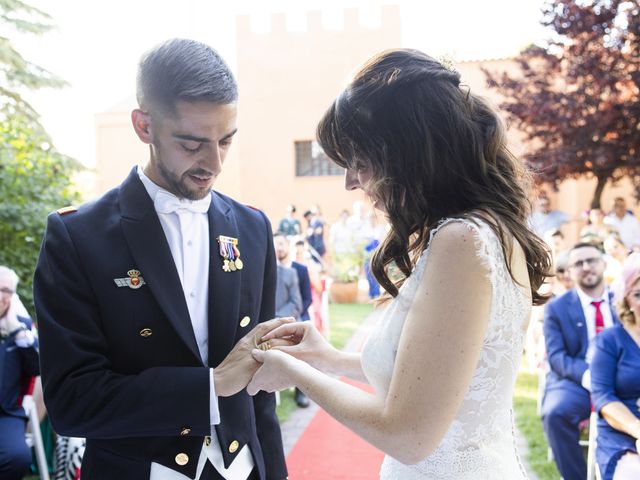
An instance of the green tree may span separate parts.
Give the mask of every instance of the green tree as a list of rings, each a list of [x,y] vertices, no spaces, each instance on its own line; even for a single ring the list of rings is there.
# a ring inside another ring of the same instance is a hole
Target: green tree
[[[74,202],[79,198],[72,186],[71,177],[79,167],[78,162],[57,152],[41,124],[37,113],[23,96],[26,91],[47,87],[61,87],[66,85],[61,79],[42,68],[24,59],[13,46],[8,38],[0,36],[0,263],[14,269],[20,277],[19,294],[28,310],[33,314],[32,279],[47,214],[51,211]],[[0,24],[4,31],[12,31],[16,34],[39,34],[49,31],[53,26],[47,14],[18,0],[0,0]]]
[[[4,36],[0,36],[0,110],[4,117],[12,115],[17,112],[21,112],[31,121],[39,125],[39,118],[37,113],[23,97],[23,91],[51,87],[57,88],[67,85],[63,80],[45,69],[26,60],[14,47],[10,39]],[[43,11],[30,6],[19,0],[0,0],[0,24],[4,31],[20,34],[42,34],[51,30],[54,26],[51,22],[51,17]]]
[[[69,205],[78,199],[70,179],[71,174],[77,167],[76,161],[55,151],[43,130],[38,128],[24,115],[16,114],[0,123],[0,197],[2,205],[0,209],[0,263],[12,267],[21,278],[19,293],[28,310],[33,313],[32,286],[32,279],[47,214],[51,211],[63,205]]]

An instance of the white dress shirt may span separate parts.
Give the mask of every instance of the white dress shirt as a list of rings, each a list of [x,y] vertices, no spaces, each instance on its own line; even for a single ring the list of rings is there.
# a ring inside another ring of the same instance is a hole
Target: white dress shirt
[[[179,209],[171,213],[160,213],[156,211],[170,248],[183,290],[199,351],[204,365],[208,364],[208,339],[209,245],[209,225],[207,213],[197,213],[184,209]],[[227,480],[246,479],[255,465],[247,444],[242,448],[228,469],[224,468],[222,452],[215,431],[214,425],[220,423],[220,418],[213,377],[213,369],[210,369],[210,422],[212,429],[209,446],[204,443],[198,462],[197,478],[199,478],[208,458],[219,473]],[[189,477],[154,462],[151,467],[150,480],[184,480]],[[138,167],[138,174],[151,199],[155,201],[156,196],[162,189],[144,174],[142,168]]]
[[[604,223],[617,229],[620,235],[622,241],[627,249],[632,249],[635,247],[640,245],[640,223],[636,217],[630,213],[626,213],[621,220],[614,212],[612,212],[604,218]]]
[[[593,298],[583,292],[580,288],[575,288],[581,303],[587,329],[588,341],[588,346],[585,361],[589,363],[594,353],[596,332],[596,321],[595,319],[596,307],[590,303],[596,301],[603,301],[600,305],[600,311],[602,312],[605,329],[613,326],[613,322],[608,288],[605,287],[604,291],[601,297],[597,298]],[[581,382],[583,387],[590,391],[591,384],[590,381],[590,370],[588,369],[584,373]]]

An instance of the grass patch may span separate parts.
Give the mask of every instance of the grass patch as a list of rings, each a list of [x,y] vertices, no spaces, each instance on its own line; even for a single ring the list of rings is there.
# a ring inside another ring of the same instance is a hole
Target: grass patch
[[[329,325],[329,341],[336,349],[342,349],[354,332],[361,324],[364,320],[373,310],[373,305],[369,304],[329,304],[329,311],[330,320]]]
[[[280,403],[276,409],[276,413],[280,423],[287,421],[290,415],[297,408],[294,398],[294,389],[288,389],[280,392]]]
[[[527,462],[540,480],[557,480],[561,478],[554,461],[547,461],[547,451],[548,445],[544,436],[541,419],[536,412],[538,378],[536,374],[527,373],[521,371],[517,378],[514,396],[514,405],[517,426],[527,440],[529,452]]]

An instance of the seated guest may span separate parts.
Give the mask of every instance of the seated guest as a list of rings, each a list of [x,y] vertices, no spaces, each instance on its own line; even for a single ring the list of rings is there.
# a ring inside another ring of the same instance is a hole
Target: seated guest
[[[590,372],[588,368],[588,353],[595,337],[604,329],[612,326],[618,322],[611,308],[609,291],[604,281],[605,264],[600,250],[591,244],[579,243],[570,250],[568,268],[575,287],[549,302],[545,308],[543,328],[546,348],[550,370],[547,375],[542,406],[542,418],[544,429],[560,473],[565,480],[583,480],[587,474],[587,467],[579,442],[581,421],[588,418],[591,411],[590,390]]]
[[[627,250],[631,250],[640,246],[640,223],[631,210],[627,210],[626,200],[622,197],[615,197],[612,210],[604,219],[604,223],[614,228],[619,232],[621,239]]]
[[[606,238],[611,235],[619,235],[619,233],[615,227],[604,222],[604,212],[599,208],[593,208],[589,210],[587,218],[587,224],[580,231],[579,237],[581,242],[586,242],[594,244],[601,248],[603,247],[603,243]]]
[[[31,330],[32,326],[31,319],[16,314],[17,304],[14,300],[18,278],[15,271],[0,265],[0,478],[4,480],[19,480],[28,473],[32,459],[30,450],[25,441],[25,432],[27,416],[21,405],[21,401],[30,378],[39,375],[39,361],[37,340]]]
[[[640,479],[640,457],[638,453],[638,447],[640,443],[640,355],[640,320],[640,253],[634,253],[624,263],[620,293],[616,292],[616,307],[621,323],[599,335],[596,341],[596,347],[590,368],[591,372],[592,399],[599,414],[596,458],[603,480],[613,480]]]

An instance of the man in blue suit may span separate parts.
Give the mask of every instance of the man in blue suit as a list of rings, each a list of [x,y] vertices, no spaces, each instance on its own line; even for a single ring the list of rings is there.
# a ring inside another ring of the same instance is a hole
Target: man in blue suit
[[[268,321],[275,313],[276,266],[270,223],[263,213],[212,190],[236,131],[237,86],[229,68],[214,50],[199,42],[176,39],[160,44],[141,59],[137,80],[138,108],[132,112],[133,127],[140,140],[149,146],[149,160],[144,168],[135,167],[121,185],[95,201],[77,208],[62,209],[50,215],[34,280],[34,293],[40,331],[44,398],[55,430],[60,434],[88,438],[82,465],[83,480],[207,480],[284,479],[287,474],[273,393],[250,397],[244,388],[259,366],[249,354],[267,331],[284,321]]]
[[[21,405],[21,400],[32,378],[39,375],[38,341],[32,331],[32,323],[30,319],[16,315],[16,304],[12,302],[19,279],[14,271],[4,266],[0,266],[0,478],[7,480],[19,480],[28,473],[32,458],[30,450],[25,441],[25,431],[27,417]]]
[[[544,321],[544,334],[547,354],[550,370],[547,376],[542,408],[542,419],[545,432],[560,472],[565,480],[585,480],[587,469],[582,450],[579,444],[579,423],[589,417],[591,411],[590,390],[590,373],[588,367],[590,349],[595,337],[602,329],[612,326],[617,320],[611,304],[611,296],[604,280],[605,263],[599,248],[587,243],[579,243],[572,248],[569,254],[569,268],[575,287],[546,305]]]

